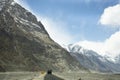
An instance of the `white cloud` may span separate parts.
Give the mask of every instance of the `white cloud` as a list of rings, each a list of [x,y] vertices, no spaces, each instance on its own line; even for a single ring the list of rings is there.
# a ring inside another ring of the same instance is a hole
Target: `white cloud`
[[[107,55],[111,57],[111,58],[115,58],[116,56],[120,54],[120,31],[116,32],[109,37],[109,38],[102,42],[87,41],[81,41],[78,43],[76,43],[82,46],[87,49],[95,51],[101,55]],[[111,7],[109,7],[105,9],[103,14],[102,14],[100,19],[99,22],[103,25],[108,26],[114,28],[119,28],[120,26],[120,4],[116,5]]]
[[[74,39],[74,36],[70,35],[65,27],[68,26],[65,23],[59,22],[51,18],[45,16],[41,16],[36,13],[34,13],[27,3],[24,3],[23,0],[14,0],[30,11],[32,11],[32,13],[36,14],[36,15],[39,21],[40,20],[41,20],[43,24],[53,40],[54,40],[60,44],[62,45],[64,44],[68,44],[72,42],[72,39]],[[116,56],[120,53],[120,31],[118,32],[117,32],[112,35],[111,36],[111,37],[102,42],[86,41],[88,40],[84,41],[80,41],[80,42],[76,44],[79,44],[85,48],[88,49],[93,50],[97,52],[102,55],[107,55],[105,54],[109,55],[114,58]],[[106,9],[105,10],[102,16],[101,15],[100,23],[104,25],[110,25],[114,26],[112,25],[117,26],[115,25],[119,26],[120,24],[120,23],[118,23],[120,20],[120,16],[119,18],[120,14],[119,11],[120,11],[119,9],[120,5],[115,5],[117,6],[110,7]]]
[[[116,32],[115,34],[111,35],[111,37],[105,41],[104,50],[107,52],[105,53],[111,54],[112,57],[114,57],[118,55],[119,53],[120,55],[120,31]]]
[[[114,58],[120,54],[120,31],[118,32],[117,32],[112,35],[111,36],[111,37],[102,42],[87,41],[81,41],[75,44],[78,44],[86,49],[92,50],[100,54],[100,55],[104,55],[102,56],[106,55],[112,58]]]
[[[101,17],[99,22],[103,25],[106,25],[112,27],[120,27],[120,4],[110,7],[106,8],[104,11],[104,12]]]
[[[47,31],[50,35],[51,38],[55,41],[61,45],[66,44],[70,44],[70,43],[72,40],[74,36],[71,36],[68,32],[66,28],[64,27],[68,26],[61,22],[58,22],[50,18],[46,17],[43,17],[42,15],[41,20],[41,21],[45,27]]]
[[[81,41],[75,44],[75,45],[78,44],[84,48],[90,50],[92,50],[102,55],[104,55],[104,50],[102,50],[103,44],[102,42],[98,42],[83,40],[85,41]]]
[[[53,19],[46,16],[44,16],[34,12],[27,3],[26,0],[16,0],[14,1],[18,3],[31,12],[35,15],[36,15],[37,19],[41,21],[47,31],[52,39],[56,42],[60,44],[62,47],[64,43],[65,44],[69,44],[72,43],[72,39],[74,39],[74,36],[71,36],[70,33],[69,34],[66,28],[66,26],[69,26],[67,25],[63,22],[59,20],[59,22]]]

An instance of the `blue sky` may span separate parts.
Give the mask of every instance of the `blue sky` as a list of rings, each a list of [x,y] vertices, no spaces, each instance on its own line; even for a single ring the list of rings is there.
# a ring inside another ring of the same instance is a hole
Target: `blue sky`
[[[71,39],[69,43],[73,43],[82,40],[98,41],[102,41],[106,39],[106,37],[108,37],[115,31],[113,30],[105,30],[105,28],[101,27],[103,25],[98,24],[99,19],[101,15],[106,7],[111,6],[118,4],[119,1],[117,0],[36,0],[38,1],[32,0],[22,0],[26,3],[27,3],[34,13],[36,13],[41,16],[44,16],[53,20],[54,23],[61,22],[58,25],[61,23],[68,26],[60,26],[58,27],[62,27],[60,28],[64,30],[64,28],[68,35],[74,36],[73,39]],[[66,35],[65,33],[64,35]],[[65,44],[64,42],[63,44]]]
[[[111,32],[105,31],[102,26],[98,24],[99,19],[101,15],[106,7],[115,5],[119,2],[116,0],[84,0],[26,0],[27,3],[34,12],[40,14],[40,15],[48,17],[53,19],[55,23],[57,20],[58,22],[60,21],[64,22],[67,26],[65,26],[65,29],[67,29],[69,34],[73,36],[75,36],[77,35],[73,41],[73,42],[85,39],[95,41],[102,41],[108,37],[113,33]]]
[[[120,11],[119,8],[120,10],[119,4],[120,0],[15,0],[18,1],[23,6],[34,13],[43,24],[51,37],[54,40],[61,45],[66,44],[76,43],[78,42],[82,44],[84,43],[84,45],[81,45],[87,48],[89,47],[90,49],[95,50],[94,48],[97,46],[99,46],[98,42],[99,44],[103,46],[104,45],[111,41],[115,43],[113,39],[115,35],[118,36],[119,28],[117,27],[113,27],[114,25],[116,26],[120,26],[119,24],[120,18],[117,11]],[[109,50],[107,50],[108,44],[105,49],[106,49],[107,52],[109,52]],[[105,50],[103,50],[99,49],[102,51],[105,53]],[[115,49],[113,50],[116,50],[116,46]],[[111,15],[108,14],[112,13],[111,14]],[[96,51],[100,52],[97,50],[96,50]],[[117,47],[118,49],[118,47],[116,44]],[[111,23],[110,21],[111,19]],[[90,46],[89,44],[90,42]],[[119,50],[118,52],[120,52]],[[116,15],[118,16],[115,16]],[[119,43],[120,45],[120,42]],[[87,46],[84,46],[85,45]],[[94,47],[93,46],[94,44]]]

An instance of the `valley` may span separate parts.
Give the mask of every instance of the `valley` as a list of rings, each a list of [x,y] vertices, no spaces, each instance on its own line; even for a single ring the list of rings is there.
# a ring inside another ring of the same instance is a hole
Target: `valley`
[[[120,80],[120,74],[111,74],[114,73],[119,73],[120,71],[120,58],[118,55],[114,60],[117,62],[113,62],[109,59],[100,55],[96,52],[92,50],[85,49],[79,45],[77,45],[71,44],[66,47],[63,47],[57,43],[57,42],[52,39],[44,26],[41,21],[38,20],[36,16],[17,3],[12,0],[0,0],[0,80]],[[53,74],[46,74],[48,73],[44,72],[50,69],[54,70],[53,71]]]
[[[94,73],[80,72],[61,72],[63,73],[58,72],[54,72],[53,75],[58,76],[56,77],[62,78],[57,80],[79,80],[81,77],[81,80],[120,80],[120,75],[118,74],[112,74],[98,73]],[[46,74],[47,73],[35,72],[8,72],[2,73],[1,71],[0,76],[0,80],[44,80],[44,78]]]

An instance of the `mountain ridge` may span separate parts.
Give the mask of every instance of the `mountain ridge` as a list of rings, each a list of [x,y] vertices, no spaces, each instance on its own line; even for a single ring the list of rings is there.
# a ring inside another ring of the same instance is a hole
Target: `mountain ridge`
[[[82,65],[86,68],[90,70],[91,71],[106,72],[111,72],[115,73],[120,72],[120,68],[119,65],[120,67],[119,57],[117,58],[118,62],[114,62],[105,57],[100,55],[96,52],[92,50],[89,50],[85,49],[79,45],[77,44],[69,44],[71,45],[67,45],[69,46],[64,48],[67,48],[65,49],[69,51],[71,55],[77,59],[80,63]]]
[[[1,7],[0,14],[0,45],[0,71],[34,71],[45,70],[51,69],[54,71],[62,71],[77,70],[75,71],[82,70],[88,70],[83,67],[83,66],[79,64],[79,62],[75,59],[64,49],[54,41],[52,40],[47,32],[41,22],[37,20],[37,19],[33,14],[16,3],[12,0],[0,0],[0,5],[1,3],[0,9]]]

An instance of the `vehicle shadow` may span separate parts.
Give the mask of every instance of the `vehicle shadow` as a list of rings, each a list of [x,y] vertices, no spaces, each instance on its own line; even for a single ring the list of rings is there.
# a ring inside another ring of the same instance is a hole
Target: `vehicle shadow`
[[[52,74],[46,74],[44,78],[44,80],[65,80]]]

